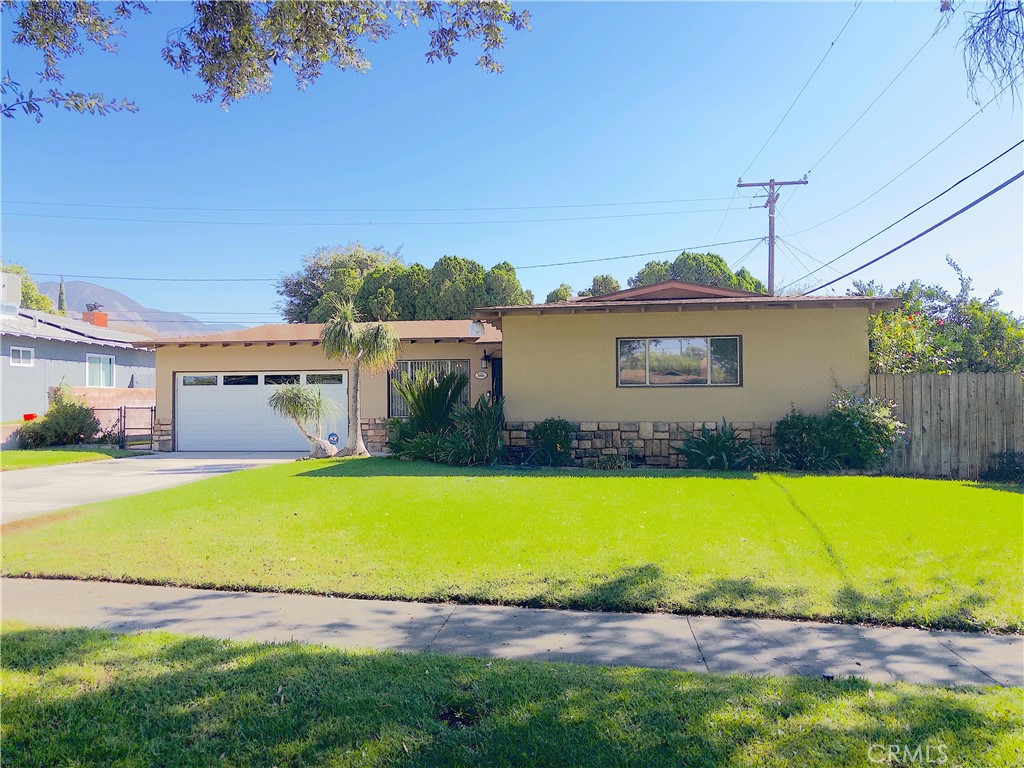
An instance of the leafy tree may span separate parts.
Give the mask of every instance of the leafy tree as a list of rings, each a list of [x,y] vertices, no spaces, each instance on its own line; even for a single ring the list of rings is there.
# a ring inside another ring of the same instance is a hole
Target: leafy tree
[[[484,283],[485,269],[475,261],[447,255],[437,261],[430,271],[430,277],[426,290],[420,293],[416,301],[416,314],[418,319],[446,319],[467,318],[471,316],[475,307],[482,306],[486,303],[486,291]]]
[[[738,271],[734,275],[733,287],[754,293],[761,293],[766,294],[767,290],[766,286],[749,272],[745,266]]]
[[[627,282],[629,287],[636,287],[649,285],[671,279],[671,263],[664,260],[652,260],[643,266],[634,277],[629,278]]]
[[[966,28],[961,40],[965,66],[972,95],[978,100],[979,84],[988,83],[992,89],[999,92],[1008,87],[1016,98],[1019,93],[1021,75],[1024,75],[1024,4],[1019,0],[988,0],[980,10],[966,13]],[[940,0],[940,10],[946,15],[943,24],[948,23],[955,9],[953,0]]]
[[[722,257],[712,253],[697,253],[683,252],[674,261],[660,260],[650,261],[633,277],[628,280],[629,287],[635,287],[649,285],[669,279],[677,279],[694,283],[732,288],[758,293],[767,293],[764,284],[744,268],[734,274]]]
[[[532,304],[534,298],[532,292],[524,290],[520,283],[514,266],[506,261],[495,265],[488,270],[484,276],[485,306],[498,306]]]
[[[419,0],[349,0],[345,2],[302,2],[278,0],[257,3],[192,0],[192,22],[169,33],[162,51],[163,60],[176,70],[197,75],[206,88],[194,97],[201,102],[219,101],[224,108],[248,96],[270,92],[275,65],[284,64],[292,69],[300,90],[319,79],[327,65],[343,70],[365,71],[371,66],[364,47],[389,39],[398,28],[423,25],[430,28],[426,60],[451,62],[466,42],[477,42],[482,50],[475,63],[485,71],[497,73],[503,71],[493,54],[504,46],[506,32],[529,29],[529,12],[513,10],[508,0],[468,0],[450,4]],[[135,103],[125,99],[108,99],[103,94],[64,89],[61,61],[84,53],[87,41],[107,53],[117,53],[116,38],[125,34],[123,24],[137,14],[150,13],[142,0],[122,0],[108,5],[89,0],[50,0],[46,2],[3,1],[2,10],[12,16],[12,43],[41,51],[44,67],[39,77],[49,86],[39,94],[6,75],[2,81],[2,113],[6,118],[22,114],[41,121],[44,106],[62,107],[75,112],[101,115],[117,111],[138,111]]]
[[[393,262],[378,266],[364,276],[354,298],[354,302],[359,313],[380,321],[401,320],[401,311],[396,290],[397,283],[408,269],[404,264]]]
[[[462,319],[470,317],[476,306],[533,303],[533,294],[523,289],[511,264],[502,262],[487,270],[476,262],[454,256],[444,256],[429,270],[421,264],[404,265],[397,254],[379,247],[368,249],[356,242],[345,247],[321,248],[304,257],[302,269],[294,274],[283,276],[276,290],[284,299],[278,306],[289,322],[324,322],[337,302],[352,301],[360,315],[382,321],[430,319]]]
[[[360,376],[363,369],[370,373],[386,371],[394,366],[400,350],[400,340],[390,324],[378,322],[359,325],[357,312],[353,303],[331,300],[331,313],[320,336],[325,354],[332,359],[345,358],[351,365],[350,405],[348,438],[345,451],[347,455],[362,456],[369,455],[362,437]]]
[[[594,297],[603,296],[621,290],[621,286],[617,280],[610,275],[598,275],[593,278],[591,287],[579,292],[577,296],[584,297]]]
[[[684,252],[673,262],[671,270],[673,277],[688,282],[714,286],[733,287],[735,277],[722,257],[711,253],[692,253]]]
[[[2,266],[2,271],[21,275],[21,296],[20,307],[50,313],[54,312],[52,301],[48,296],[40,293],[36,284],[24,266],[14,263],[7,263]]]
[[[548,293],[544,303],[553,303],[569,301],[572,297],[572,290],[569,284],[563,283],[557,288]]]
[[[282,277],[277,286],[277,292],[284,300],[277,305],[288,322],[324,322],[330,315],[334,304],[353,301],[366,275],[381,266],[400,262],[399,252],[390,252],[379,246],[368,248],[361,243],[357,242],[342,246],[321,247],[305,255],[302,260],[302,268],[297,272]]]
[[[869,321],[872,370],[878,373],[903,374],[926,372],[942,373],[963,372],[1003,372],[1024,370],[1024,320],[998,308],[999,290],[982,299],[974,295],[972,281],[953,260],[947,257],[947,262],[957,275],[961,289],[954,296],[940,285],[928,285],[920,280],[904,283],[889,291],[875,282],[854,282],[853,295],[897,296],[903,303],[900,308],[873,315]]]

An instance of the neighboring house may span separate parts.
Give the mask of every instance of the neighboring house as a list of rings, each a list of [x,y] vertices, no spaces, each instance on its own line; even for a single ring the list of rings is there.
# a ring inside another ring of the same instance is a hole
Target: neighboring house
[[[670,446],[704,423],[732,422],[743,436],[769,441],[773,423],[793,408],[822,411],[837,387],[863,387],[868,381],[868,314],[898,305],[897,299],[852,297],[772,297],[672,280],[608,295],[553,304],[478,308],[477,321],[405,321],[392,323],[403,342],[398,371],[466,369],[470,376],[469,401],[482,395],[503,396],[512,445],[526,445],[534,422],[557,416],[580,424],[577,457],[634,453],[653,465],[676,465]],[[157,366],[157,427],[164,450],[301,450],[307,446],[290,422],[273,414],[265,403],[274,385],[296,381],[320,384],[339,407],[328,428],[343,440],[347,424],[348,364],[326,359],[319,345],[321,325],[277,324],[207,336],[155,339]],[[373,452],[384,449],[386,417],[404,415],[403,405],[391,386],[392,374],[363,377],[362,413],[367,445]]]
[[[163,450],[215,451],[230,450],[303,450],[309,447],[290,421],[272,412],[267,403],[274,386],[291,383],[317,384],[335,404],[335,411],[324,426],[324,435],[335,434],[343,445],[347,433],[349,371],[345,361],[331,360],[324,355],[320,343],[322,324],[276,324],[206,335],[165,338],[149,341],[156,349],[157,383],[157,446]],[[500,361],[491,358],[500,350],[501,335],[483,322],[461,321],[400,321],[392,323],[403,344],[396,372],[361,376],[361,414],[367,447],[372,451],[383,451],[386,436],[384,422],[389,416],[405,416],[404,405],[392,386],[393,376],[402,372],[466,370],[470,383],[465,399],[467,403],[500,389]]]
[[[647,464],[673,466],[678,462],[670,447],[706,422],[730,421],[742,436],[767,443],[774,423],[794,409],[820,413],[838,387],[866,388],[869,373],[868,314],[898,306],[898,299],[858,297],[774,297],[672,280],[601,296],[551,304],[480,308],[476,317],[498,327],[502,333],[506,417],[513,445],[525,445],[534,422],[557,416],[581,424],[576,456],[582,459],[614,454],[642,456]]]
[[[43,415],[47,409],[50,391],[64,381],[92,407],[113,408],[123,405],[152,405],[155,400],[155,356],[152,349],[145,349],[146,337],[111,330],[105,327],[106,318],[103,312],[84,313],[86,320],[77,320],[17,307],[20,296],[20,276],[4,273],[4,299],[0,313],[0,353],[2,360],[0,420],[6,423],[22,420],[25,414]]]

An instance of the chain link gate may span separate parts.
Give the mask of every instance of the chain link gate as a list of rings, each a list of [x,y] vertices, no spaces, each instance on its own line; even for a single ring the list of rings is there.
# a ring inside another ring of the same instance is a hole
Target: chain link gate
[[[110,442],[114,442],[122,449],[152,450],[156,406],[147,406],[136,407],[122,406],[118,408],[96,408],[92,410],[100,424],[100,428]]]

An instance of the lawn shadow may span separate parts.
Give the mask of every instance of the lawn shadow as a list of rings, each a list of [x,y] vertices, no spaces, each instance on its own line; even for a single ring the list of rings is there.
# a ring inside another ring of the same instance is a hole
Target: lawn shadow
[[[1024,494],[1024,484],[1003,483],[986,481],[977,481],[979,482],[963,483],[966,487],[1004,492],[1018,494]]]
[[[465,467],[418,461],[409,461],[388,457],[375,457],[364,459],[341,459],[295,475],[295,477],[338,478],[371,477],[500,477],[551,478],[574,477],[591,479],[640,477],[654,479],[675,479],[698,478],[756,480],[757,474],[749,471],[733,471],[723,472],[677,469],[643,468],[610,471],[571,467],[561,468],[539,467],[520,465],[498,465],[491,467]]]
[[[90,667],[79,675],[41,676],[35,685],[5,685],[5,763],[39,766],[64,763],[70,754],[81,767],[127,764],[267,766],[365,762],[398,765],[626,765],[719,767],[758,761],[756,755],[790,754],[793,765],[863,765],[870,744],[944,743],[950,764],[983,764],[987,751],[1007,742],[1020,727],[1020,716],[1011,706],[991,707],[980,696],[907,686],[877,687],[864,681],[716,676],[662,671],[466,659],[429,654],[362,654],[293,645],[243,645],[203,639],[121,638],[95,633],[77,656]],[[46,642],[41,634],[52,630],[26,630],[5,633],[3,667],[10,668],[8,656],[36,655],[38,670],[58,666],[50,655],[66,642]]]
[[[922,604],[928,595],[908,591],[904,588],[891,585],[875,590],[869,594],[847,583],[836,594],[833,601],[839,616],[849,620],[877,623],[899,622],[899,617],[920,617]],[[938,610],[934,609],[928,614],[927,626],[937,629],[949,629],[965,631],[980,631],[987,628],[974,618],[978,611],[992,602],[992,598],[975,589],[964,592],[963,585],[947,584],[943,591],[949,597]]]
[[[694,595],[695,612],[724,615],[749,615],[756,612],[762,615],[781,615],[784,602],[803,597],[807,591],[804,587],[779,587],[756,582],[747,576],[743,578],[716,578]],[[745,605],[751,607],[746,611],[736,607]]]

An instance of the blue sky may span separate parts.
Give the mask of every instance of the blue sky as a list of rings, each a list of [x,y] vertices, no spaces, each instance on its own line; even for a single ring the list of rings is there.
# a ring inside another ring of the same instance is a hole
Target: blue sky
[[[22,118],[2,122],[3,258],[26,264],[32,272],[147,277],[275,277],[298,268],[301,255],[319,246],[358,240],[401,250],[406,260],[429,264],[450,253],[490,265],[506,259],[518,267],[688,247],[763,236],[768,218],[757,202],[733,197],[735,185],[850,15],[853,4],[546,3],[530,5],[533,31],[512,35],[500,57],[506,73],[489,76],[472,65],[476,52],[468,48],[453,64],[425,64],[426,30],[409,30],[369,50],[373,67],[367,75],[333,71],[302,93],[287,70],[278,73],[273,93],[224,109],[191,99],[201,84],[165,66],[158,53],[167,31],[187,22],[188,4],[154,4],[152,15],[131,20],[117,56],[92,51],[65,64],[68,85],[136,99],[140,112],[100,118],[50,111],[40,125]],[[787,235],[819,223],[873,193],[975,113],[957,44],[963,18],[935,37],[871,110],[811,173],[808,187],[783,191],[779,232],[789,244],[778,252],[777,281],[783,286],[882,228],[1023,138],[1021,110],[1005,98],[992,105],[918,165],[854,211],[796,237]],[[800,178],[931,36],[939,19],[934,3],[863,4],[788,117],[744,177],[751,181]],[[983,293],[1002,288],[1004,308],[1023,311],[1022,250],[1024,199],[1021,182],[859,275],[891,284],[916,277],[955,286],[945,255],[959,261]],[[257,322],[275,320],[273,283],[173,283],[97,280],[151,306],[225,320]],[[1022,169],[1019,148],[957,189],[835,264],[844,272],[921,231]],[[563,281],[582,289],[594,274],[609,272],[623,283],[648,259],[636,258],[572,266],[520,270],[521,281],[540,298]],[[40,67],[38,56],[9,44],[9,20],[4,13],[3,68],[27,84]],[[504,208],[637,202],[644,205],[477,211],[393,211],[402,208]],[[215,208],[384,209],[373,212],[227,212]],[[766,273],[766,246],[761,244],[742,262],[763,279]],[[733,264],[749,252],[751,243],[714,248]],[[54,203],[153,206],[154,210],[60,206]],[[14,213],[88,217],[83,219],[22,217]]]

